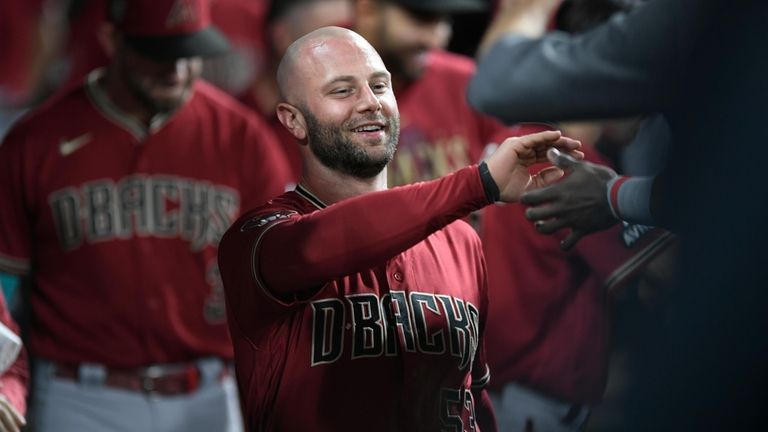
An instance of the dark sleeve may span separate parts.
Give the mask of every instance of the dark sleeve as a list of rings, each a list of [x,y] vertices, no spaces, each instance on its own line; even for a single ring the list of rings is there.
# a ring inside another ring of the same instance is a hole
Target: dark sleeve
[[[471,166],[436,180],[399,187],[385,191],[367,194],[346,200],[307,215],[298,215],[277,221],[273,225],[266,227],[256,240],[253,263],[256,277],[265,289],[280,296],[289,296],[315,289],[334,279],[382,264],[386,260],[409,248],[444,226],[488,204],[477,166]]]
[[[510,34],[497,41],[478,63],[477,70],[468,87],[468,98],[471,105],[482,112],[493,115],[508,123],[527,121],[554,121],[618,117],[658,111],[665,102],[664,98],[679,77],[698,31],[701,12],[697,0],[657,0],[640,7],[632,13],[618,15],[590,32],[574,36],[559,32],[553,32],[539,39],[532,39]]]

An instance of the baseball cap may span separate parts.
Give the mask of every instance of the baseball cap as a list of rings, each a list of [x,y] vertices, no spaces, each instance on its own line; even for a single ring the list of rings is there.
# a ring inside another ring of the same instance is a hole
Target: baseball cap
[[[449,14],[475,12],[482,12],[489,9],[489,0],[389,0],[404,7],[411,10],[433,14]]]
[[[208,57],[224,53],[229,49],[229,44],[225,36],[211,24],[210,0],[111,0],[109,18],[124,36],[127,44],[146,57],[156,60],[165,61],[188,57]]]

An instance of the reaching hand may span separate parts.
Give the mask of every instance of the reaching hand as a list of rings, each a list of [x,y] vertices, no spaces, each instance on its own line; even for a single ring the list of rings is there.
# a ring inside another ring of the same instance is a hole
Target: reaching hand
[[[21,427],[26,424],[24,417],[16,410],[4,396],[0,395],[0,432],[19,432]]]
[[[563,175],[563,171],[556,167],[548,167],[531,176],[527,168],[540,162],[547,162],[546,152],[549,148],[558,148],[579,159],[583,158],[583,153],[577,150],[581,146],[580,142],[563,136],[559,131],[545,131],[538,133],[506,139],[492,155],[486,159],[489,170],[499,188],[501,202],[517,202],[525,191],[546,186],[553,183]]]
[[[563,180],[547,187],[526,193],[521,199],[522,204],[533,206],[526,211],[526,217],[534,222],[537,229],[540,233],[550,234],[564,228],[570,228],[571,232],[561,243],[562,250],[569,250],[585,235],[608,228],[618,222],[611,210],[607,195],[607,183],[617,175],[613,170],[607,167],[576,159],[552,149],[547,155],[554,164],[569,173]]]

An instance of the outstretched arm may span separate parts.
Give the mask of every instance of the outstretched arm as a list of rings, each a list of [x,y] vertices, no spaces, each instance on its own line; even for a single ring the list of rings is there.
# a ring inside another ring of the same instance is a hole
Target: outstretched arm
[[[330,280],[374,266],[412,246],[446,225],[496,200],[515,203],[524,191],[551,183],[563,173],[559,168],[548,168],[538,176],[530,176],[528,166],[546,161],[546,149],[556,146],[581,158],[578,142],[561,136],[556,130],[541,133],[507,139],[492,156],[486,159],[492,181],[499,191],[490,194],[476,167],[470,167],[433,181],[410,185],[348,199],[307,215],[296,214],[266,223],[257,230],[241,232],[231,230],[222,242],[222,248],[226,250],[232,240],[248,242],[241,246],[247,251],[252,250],[247,244],[255,240],[257,244],[253,262],[260,279],[269,289],[279,295],[291,298],[294,294],[311,292]],[[253,217],[257,218],[270,216],[257,212]]]
[[[680,72],[694,42],[703,6],[699,0],[652,1],[629,14],[620,14],[588,33],[573,36],[560,32],[551,32],[540,38],[543,16],[552,6],[553,0],[503,0],[499,11],[484,40],[476,72],[468,88],[468,98],[471,105],[482,112],[493,115],[508,123],[528,121],[551,121],[619,117],[634,115],[660,110],[669,89],[680,76]]]

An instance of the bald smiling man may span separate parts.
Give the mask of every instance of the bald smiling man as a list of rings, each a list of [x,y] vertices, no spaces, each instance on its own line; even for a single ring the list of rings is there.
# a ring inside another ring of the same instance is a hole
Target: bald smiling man
[[[473,211],[497,201],[514,202],[528,189],[549,184],[563,173],[552,166],[531,177],[528,166],[545,161],[546,150],[553,146],[580,158],[579,143],[552,131],[506,140],[488,160],[433,181],[388,189],[385,170],[396,148],[400,120],[389,73],[375,50],[359,35],[343,28],[325,27],[294,41],[281,62],[277,76],[284,101],[277,108],[279,120],[298,140],[305,167],[298,187],[247,213],[231,227],[221,242],[219,258],[226,296],[230,329],[235,347],[237,376],[248,430],[311,431],[496,431],[494,417],[484,387],[491,375],[484,360],[483,331],[487,305],[485,265],[478,236],[461,218]]]

